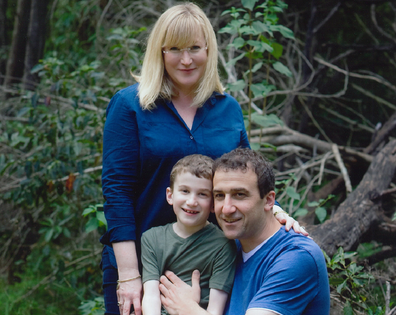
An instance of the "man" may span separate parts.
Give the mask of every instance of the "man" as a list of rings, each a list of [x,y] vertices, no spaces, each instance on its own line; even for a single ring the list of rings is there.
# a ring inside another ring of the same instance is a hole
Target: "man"
[[[216,160],[214,166],[213,188],[216,217],[226,237],[237,240],[239,250],[236,273],[231,297],[226,310],[227,315],[268,315],[281,314],[328,315],[330,302],[328,278],[324,257],[319,247],[310,239],[301,236],[293,232],[286,233],[284,229],[274,217],[271,211],[275,201],[274,176],[271,165],[259,154],[249,149],[236,149]],[[199,289],[199,274],[193,273],[193,287],[187,286],[172,273],[168,271],[161,279],[162,302],[170,314],[209,314],[195,303]]]

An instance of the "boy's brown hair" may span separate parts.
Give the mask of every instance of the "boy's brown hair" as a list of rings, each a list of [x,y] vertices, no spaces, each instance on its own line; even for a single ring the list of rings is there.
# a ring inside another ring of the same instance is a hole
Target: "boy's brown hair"
[[[174,183],[176,181],[176,177],[183,172],[188,172],[199,178],[204,178],[212,181],[213,175],[212,168],[214,161],[210,157],[199,154],[194,154],[185,157],[179,160],[173,167],[170,176],[170,188],[173,189]]]

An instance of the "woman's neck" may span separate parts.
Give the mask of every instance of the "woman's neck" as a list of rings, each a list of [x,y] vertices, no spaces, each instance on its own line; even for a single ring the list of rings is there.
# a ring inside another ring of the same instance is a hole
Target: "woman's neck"
[[[177,111],[188,127],[190,129],[192,129],[192,127],[197,108],[195,106],[191,107],[194,97],[194,95],[190,94],[186,94],[180,93],[176,96],[172,97],[172,100],[173,104]]]

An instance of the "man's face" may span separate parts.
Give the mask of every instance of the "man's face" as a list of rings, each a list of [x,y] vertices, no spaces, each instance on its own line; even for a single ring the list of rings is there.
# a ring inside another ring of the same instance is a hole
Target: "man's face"
[[[218,222],[227,238],[240,240],[242,244],[255,244],[262,233],[266,223],[266,216],[265,209],[270,210],[273,204],[267,201],[272,198],[272,203],[275,195],[273,191],[268,194],[261,200],[257,180],[257,176],[254,171],[249,168],[245,173],[240,170],[233,170],[225,171],[220,169],[216,170],[213,181],[214,199],[214,204],[215,212]]]

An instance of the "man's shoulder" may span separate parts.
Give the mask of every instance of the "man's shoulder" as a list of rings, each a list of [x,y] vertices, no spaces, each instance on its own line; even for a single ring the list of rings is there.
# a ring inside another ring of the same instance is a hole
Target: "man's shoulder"
[[[324,257],[322,252],[319,246],[311,239],[307,237],[297,233],[291,230],[287,233],[282,227],[279,232],[281,232],[276,234],[277,238],[273,240],[278,244],[281,244],[284,250],[300,250],[308,252],[315,257],[318,256],[322,259]]]

